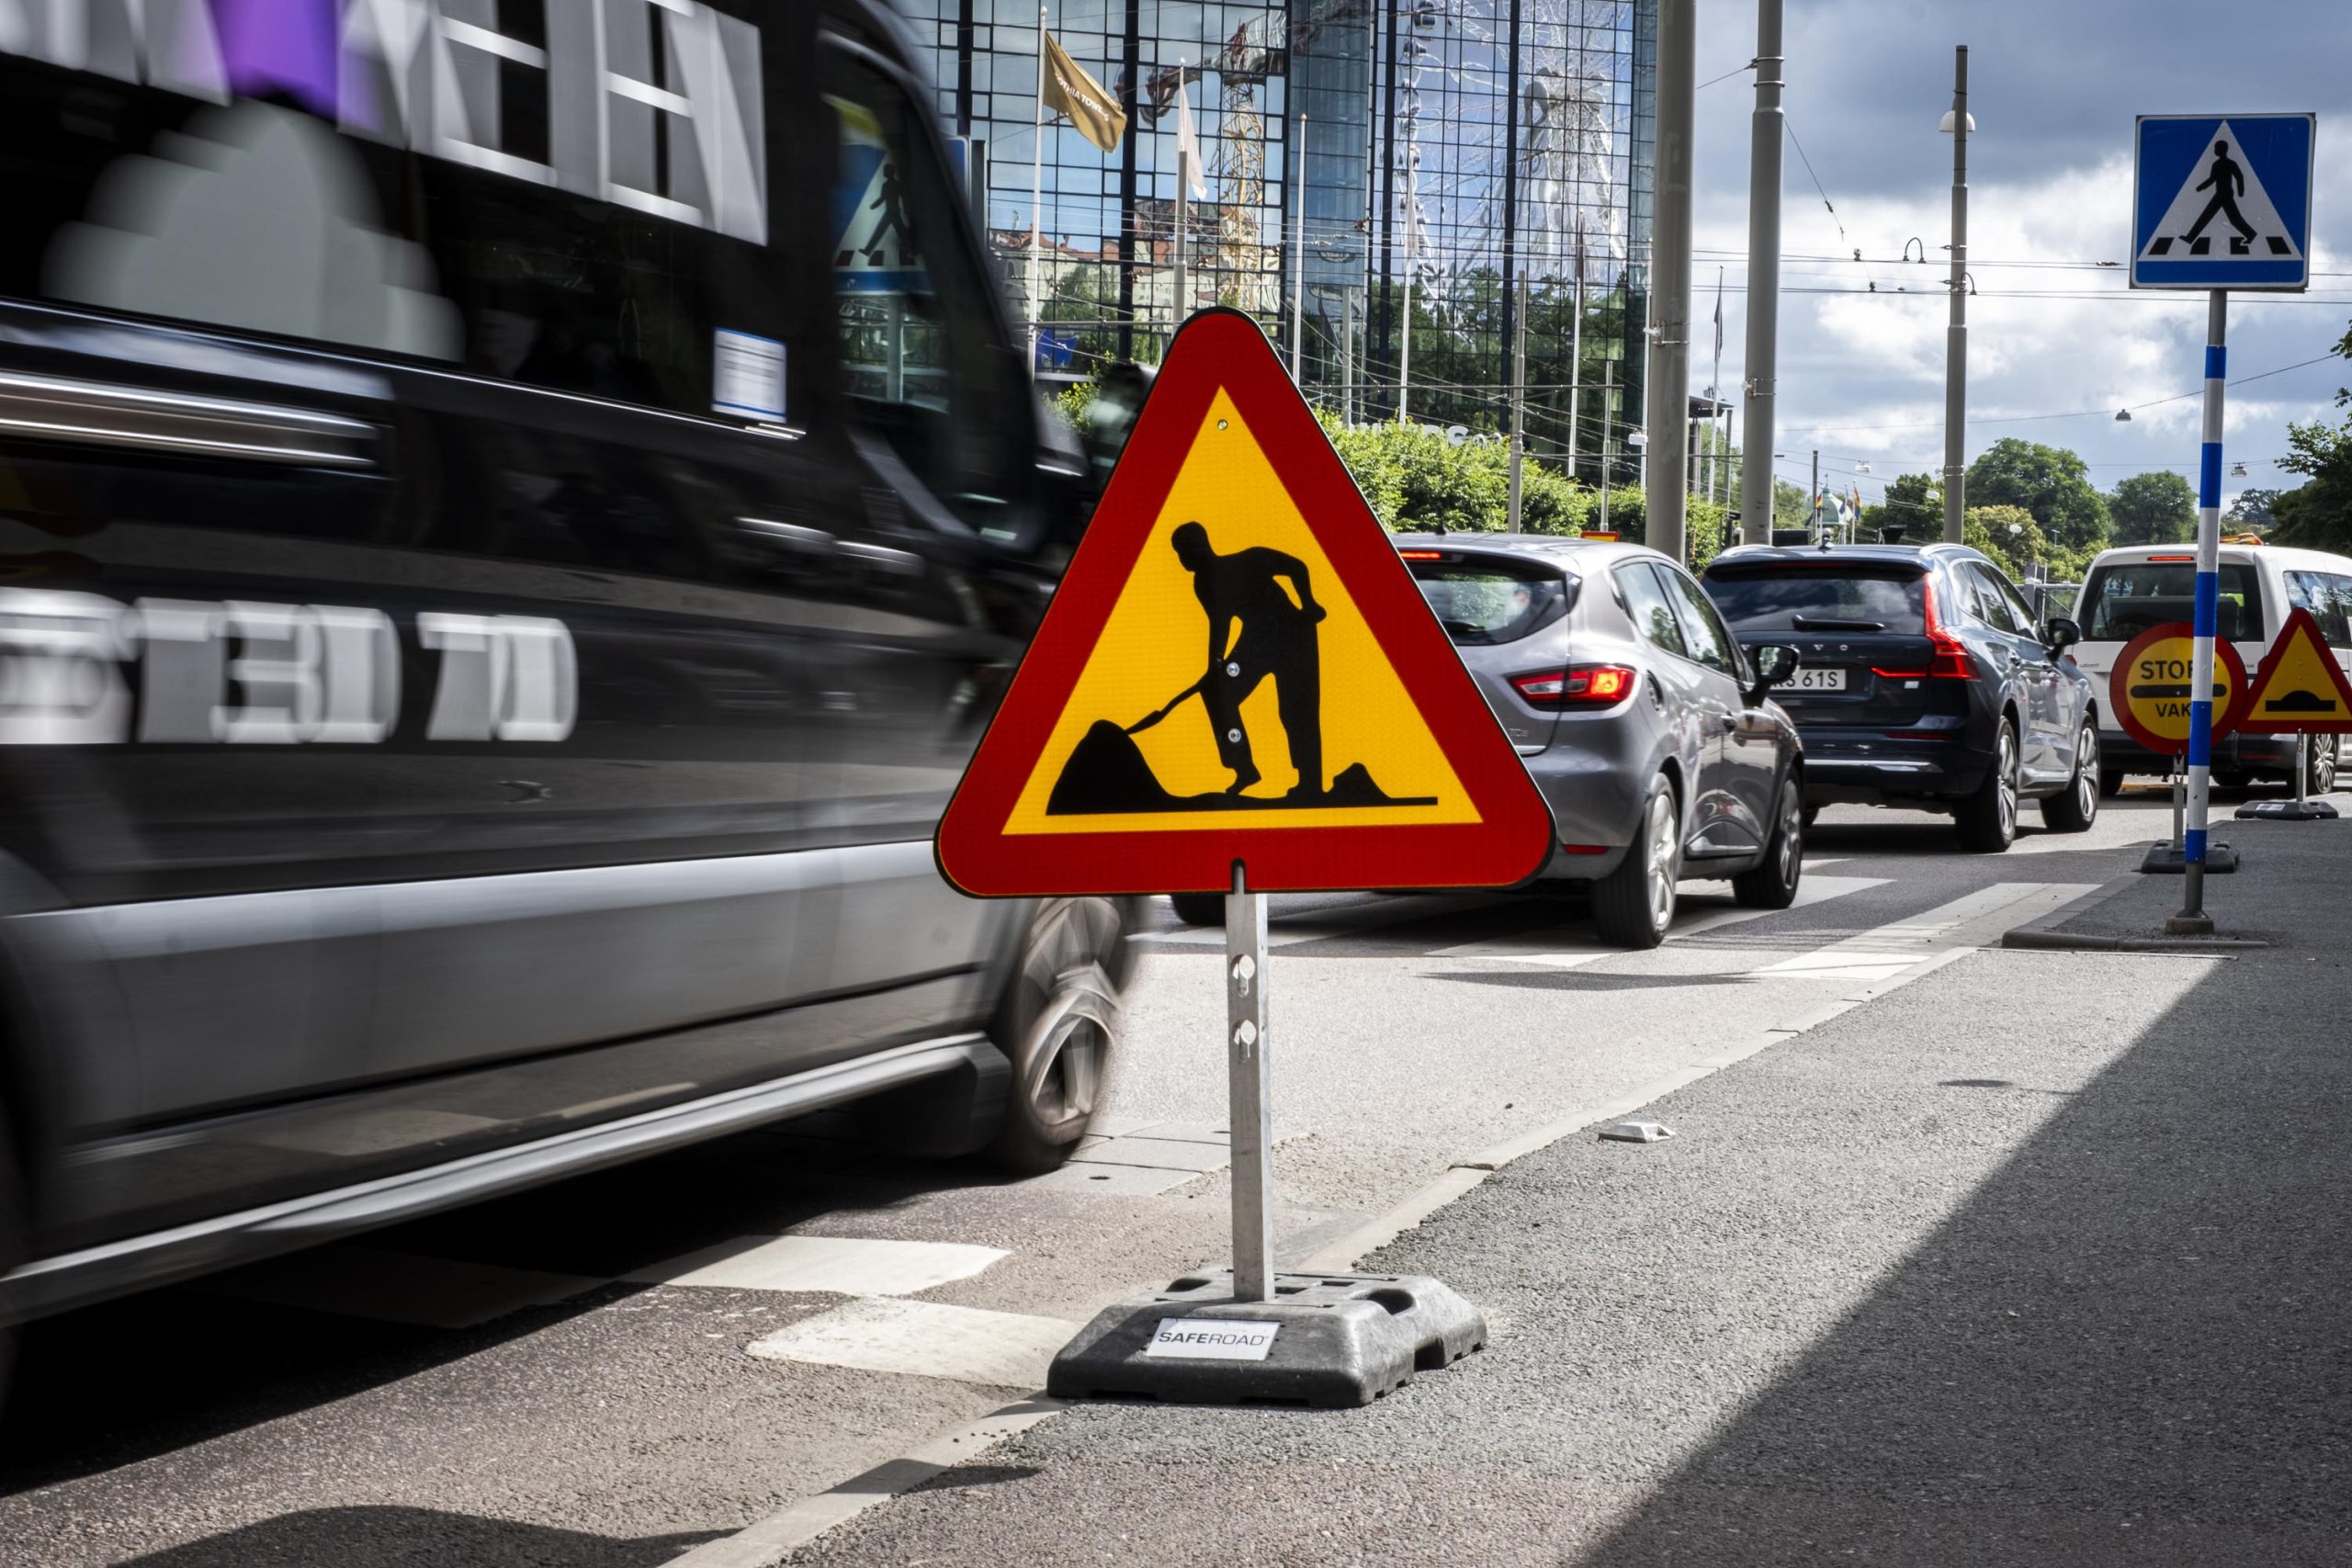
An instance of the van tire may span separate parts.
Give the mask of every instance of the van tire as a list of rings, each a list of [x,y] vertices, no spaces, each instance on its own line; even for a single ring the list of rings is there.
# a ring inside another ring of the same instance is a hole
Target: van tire
[[[1127,903],[1106,897],[1058,897],[1042,901],[1028,926],[991,1033],[1012,1067],[1001,1120],[988,1150],[992,1164],[1024,1175],[1049,1172],[1067,1161],[1087,1132],[1101,1096],[1120,1022],[1118,1000],[1127,966],[1126,937],[1133,923]]]
[[[2339,758],[2337,736],[2333,735],[2314,735],[2310,737],[2305,766],[2304,790],[2308,795],[2323,795],[2333,792],[2335,786]]]
[[[30,1254],[30,1220],[22,1172],[7,1132],[8,1122],[6,1105],[0,1105],[0,1276],[27,1261]],[[0,1409],[5,1409],[9,1389],[18,1330],[0,1325]]]
[[[1953,804],[1958,840],[1962,850],[1973,853],[2005,852],[2015,840],[2019,803],[2019,754],[2015,728],[2006,716],[1997,728],[1995,761],[1975,791]]]

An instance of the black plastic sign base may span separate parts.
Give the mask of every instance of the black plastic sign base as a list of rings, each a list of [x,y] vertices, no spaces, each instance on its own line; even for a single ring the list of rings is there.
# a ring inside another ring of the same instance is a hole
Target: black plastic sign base
[[[1418,1371],[1442,1369],[1486,1345],[1487,1329],[1481,1314],[1443,1283],[1430,1278],[1276,1274],[1272,1301],[1235,1301],[1232,1274],[1223,1270],[1179,1278],[1160,1292],[1133,1297],[1103,1310],[1055,1358],[1046,1392],[1061,1399],[1149,1399],[1189,1404],[1282,1403],[1329,1407],[1363,1406],[1412,1381]]]
[[[2339,815],[2333,804],[2321,800],[2285,800],[2255,802],[2238,807],[2233,814],[2236,819],[2317,820],[2335,819]]]
[[[2185,874],[2186,867],[2185,851],[2179,843],[2167,841],[2155,844],[2147,851],[2140,870],[2143,874]],[[2210,843],[2208,849],[2205,869],[2208,874],[2223,874],[2236,872],[2239,868],[2239,853],[2228,844]]]

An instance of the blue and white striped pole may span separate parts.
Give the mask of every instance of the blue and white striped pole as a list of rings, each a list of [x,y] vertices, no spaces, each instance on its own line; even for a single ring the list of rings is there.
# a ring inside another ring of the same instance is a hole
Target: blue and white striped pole
[[[2212,930],[2203,907],[2203,882],[2207,858],[2215,649],[2218,616],[2218,560],[2226,365],[2227,291],[2216,288],[2210,295],[2208,344],[2206,348],[2194,607],[2189,737],[2188,743],[2188,818],[2184,839],[2184,905],[2171,929],[2183,933]]]

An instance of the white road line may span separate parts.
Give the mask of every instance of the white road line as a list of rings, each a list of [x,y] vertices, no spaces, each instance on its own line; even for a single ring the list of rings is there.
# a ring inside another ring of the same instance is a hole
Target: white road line
[[[959,1244],[810,1235],[742,1237],[627,1275],[631,1281],[675,1286],[889,1296],[911,1293],[976,1275],[1010,1254],[996,1248]]]
[[[1747,972],[1754,977],[1808,979],[1844,978],[1875,981],[1888,979],[1944,953],[1984,945],[2005,931],[2095,890],[2097,884],[1998,883],[1951,902],[1807,953]]]
[[[1080,1325],[1066,1320],[894,1298],[862,1298],[788,1325],[749,1345],[748,1353],[761,1359],[806,1362],[883,1372],[951,1379],[978,1384],[1025,1389],[1042,1387],[1052,1358],[1077,1332]]]
[[[1578,966],[1604,957],[1623,954],[1625,950],[1593,942],[1562,943],[1553,932],[1538,931],[1510,939],[1466,943],[1434,951],[1430,956],[1437,958],[1485,957],[1508,959],[1564,968]],[[1801,883],[1792,908],[1802,908],[1885,885],[1889,879],[1808,874]],[[1678,919],[1667,940],[1672,942],[1751,920],[1780,911],[1736,908],[1716,908]]]

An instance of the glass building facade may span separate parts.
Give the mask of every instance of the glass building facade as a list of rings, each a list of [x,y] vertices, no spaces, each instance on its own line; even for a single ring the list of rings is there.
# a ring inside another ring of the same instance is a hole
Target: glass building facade
[[[1129,134],[1105,153],[1063,123],[1035,136],[1039,11],[1035,0],[898,0],[933,56],[940,110],[958,133],[985,147],[985,220],[1016,316],[1039,322],[1044,375],[1076,379],[1110,359],[1154,360],[1182,312],[1218,301],[1252,312],[1287,352],[1294,299],[1305,296],[1300,378],[1316,402],[1356,419],[1408,418],[1489,434],[1506,430],[1516,282],[1525,277],[1529,449],[1597,479],[1605,438],[1616,478],[1630,477],[1627,410],[1639,418],[1654,124],[1656,0],[1047,0],[1044,23],[1075,60],[1129,107]],[[1177,299],[1176,96],[1181,81],[1200,141],[1204,194],[1184,202],[1185,291]],[[1040,188],[1035,268],[1031,241],[1033,179]]]

